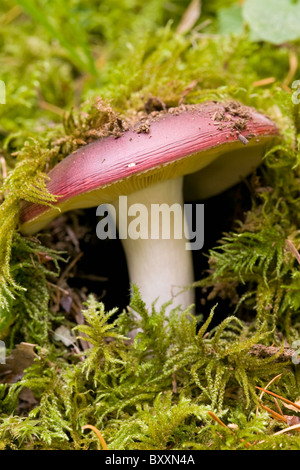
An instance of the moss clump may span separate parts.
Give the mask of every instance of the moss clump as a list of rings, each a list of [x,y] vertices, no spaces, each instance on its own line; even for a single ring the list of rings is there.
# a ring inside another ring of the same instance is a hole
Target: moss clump
[[[272,385],[272,391],[293,401],[299,400],[299,372],[287,350],[299,336],[299,138],[300,128],[299,106],[293,97],[292,82],[298,75],[299,40],[277,46],[267,42],[254,42],[248,30],[239,24],[240,10],[232,27],[227,13],[240,8],[234,0],[203,2],[201,16],[183,33],[177,33],[187,6],[182,0],[164,5],[158,0],[110,3],[89,1],[84,7],[80,0],[48,3],[41,15],[41,2],[5,0],[0,6],[1,78],[6,84],[7,104],[0,106],[0,167],[1,171],[0,242],[0,337],[5,341],[8,355],[20,343],[34,343],[38,358],[25,365],[20,375],[12,372],[8,381],[5,366],[0,366],[0,432],[2,449],[97,449],[97,437],[81,430],[83,425],[92,424],[101,431],[110,449],[244,449],[246,441],[254,449],[300,449],[297,434],[273,434],[284,426],[259,407],[257,386],[265,387],[276,376],[281,375]],[[25,238],[18,233],[19,208],[23,200],[51,204],[55,197],[46,191],[46,175],[50,168],[72,151],[96,138],[118,134],[128,123],[153,110],[209,100],[233,99],[255,107],[275,120],[281,132],[281,142],[265,154],[263,165],[247,182],[251,208],[241,205],[239,219],[208,253],[209,269],[199,282],[204,301],[213,301],[215,305],[207,317],[203,306],[196,317],[175,308],[169,318],[165,318],[165,310],[148,312],[136,289],[128,312],[106,311],[103,304],[86,290],[73,288],[68,277],[80,254],[80,244],[68,224],[70,242],[59,240],[59,222],[51,228],[51,239]],[[212,422],[208,411],[213,412],[231,428],[222,427]],[[134,342],[126,340],[129,330],[142,327]],[[130,309],[137,311],[142,316],[138,324]],[[276,352],[265,356],[256,353],[260,349]],[[63,326],[62,342],[54,333]],[[231,301],[224,306],[221,302],[225,297]],[[69,344],[64,334],[73,338]]]
[[[93,348],[79,354],[53,345],[38,349],[39,356],[27,370],[23,378],[10,386],[2,384],[1,426],[2,448],[65,449],[82,449],[93,448],[97,442],[96,437],[83,433],[81,427],[89,423],[100,429],[110,449],[147,449],[162,450],[167,449],[242,448],[241,439],[246,439],[254,446],[268,431],[271,425],[270,420],[264,412],[255,417],[253,412],[258,403],[255,385],[267,383],[275,374],[282,373],[284,378],[277,386],[276,391],[284,388],[291,398],[297,396],[297,386],[290,366],[285,362],[278,361],[276,356],[263,359],[251,354],[251,347],[269,336],[266,322],[258,327],[245,325],[234,317],[229,317],[215,329],[208,333],[208,328],[214,313],[198,329],[196,319],[187,312],[179,314],[178,310],[173,310],[170,318],[166,320],[164,308],[158,313],[153,306],[151,314],[147,312],[136,288],[130,307],[141,315],[141,320],[137,321],[130,311],[122,314],[112,323],[107,322],[115,312],[105,312],[103,304],[97,302],[93,296],[89,296],[84,313],[88,325],[76,328],[85,334],[84,339],[92,344]],[[38,403],[27,415],[15,414],[15,408],[25,389],[30,389]],[[236,425],[237,430],[235,438],[229,433],[216,431],[208,414],[208,410],[214,410],[223,419]],[[129,327],[144,327],[132,343],[125,338]],[[299,447],[299,439],[293,438],[293,445]],[[232,406],[237,400],[240,407]],[[248,417],[243,413],[246,408]]]

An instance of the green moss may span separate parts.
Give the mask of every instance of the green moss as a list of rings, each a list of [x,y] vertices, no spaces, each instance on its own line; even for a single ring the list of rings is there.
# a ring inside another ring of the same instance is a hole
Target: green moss
[[[36,344],[38,358],[14,384],[0,383],[0,432],[2,449],[97,449],[97,438],[80,428],[91,423],[100,429],[110,449],[245,449],[245,441],[254,449],[299,449],[299,437],[295,434],[273,436],[274,432],[284,426],[259,408],[257,385],[263,387],[278,374],[283,375],[271,385],[273,391],[292,400],[298,400],[299,378],[298,366],[280,359],[283,339],[290,343],[299,338],[300,327],[299,268],[296,252],[299,248],[299,106],[292,103],[291,81],[299,74],[298,66],[287,83],[293,57],[299,56],[300,40],[279,46],[250,40],[246,28],[240,35],[220,32],[220,17],[237,2],[225,1],[203,2],[203,11],[194,28],[181,36],[175,31],[187,6],[186,2],[132,1],[98,2],[91,0],[85,6],[78,0],[35,2],[4,0],[0,6],[1,78],[6,83],[7,105],[0,105],[1,185],[0,232],[0,337],[4,339],[9,351],[22,341]],[[18,231],[20,205],[23,200],[51,204],[55,198],[46,191],[45,175],[56,163],[77,148],[94,139],[119,132],[121,121],[134,119],[151,96],[159,97],[169,108],[181,102],[194,103],[211,99],[237,99],[271,116],[281,129],[281,143],[265,154],[263,166],[249,182],[252,201],[250,209],[209,253],[210,273],[198,282],[205,296],[217,302],[207,319],[174,309],[167,320],[164,309],[147,311],[136,288],[130,307],[141,315],[139,321],[129,312],[108,311],[92,296],[88,296],[84,311],[85,324],[77,326],[59,309],[52,309],[53,287],[66,254],[45,247],[36,239],[23,238]],[[53,331],[58,324],[77,330],[93,346],[88,349],[66,347],[55,339]],[[263,358],[252,352],[256,344],[278,347],[277,355]],[[213,422],[207,411],[215,412],[234,432]],[[34,399],[24,411],[21,405],[26,389]],[[134,342],[125,339],[132,328],[142,328]],[[216,305],[219,298],[228,297],[234,305],[226,308]],[[259,80],[272,77],[270,85],[259,85]],[[216,323],[216,315],[221,311],[223,320]]]
[[[284,374],[283,389],[291,396],[295,396],[297,388],[288,364],[274,362],[274,358],[266,360],[251,357],[248,352],[252,344],[263,339],[265,326],[255,338],[249,329],[234,319],[228,319],[213,332],[205,336],[208,321],[197,333],[195,320],[188,315],[179,316],[174,312],[165,331],[164,342],[161,346],[143,342],[143,336],[133,344],[126,342],[118,332],[124,330],[124,316],[118,317],[113,327],[102,321],[111,314],[105,315],[101,303],[97,315],[95,302],[91,297],[84,315],[89,319],[94,346],[85,360],[73,359],[72,366],[52,348],[40,352],[40,356],[20,381],[3,390],[1,429],[3,442],[9,447],[24,448],[34,439],[34,449],[81,448],[93,448],[96,442],[94,438],[80,431],[83,424],[93,424],[101,430],[110,449],[167,449],[204,448],[208,446],[218,449],[231,448],[242,448],[239,439],[245,439],[253,445],[267,433],[270,419],[264,412],[256,416],[250,412],[257,401],[254,385],[264,383],[280,372]],[[26,416],[14,417],[10,414],[13,410],[21,390],[26,387],[30,388],[41,402]],[[238,430],[235,439],[229,433],[212,424],[208,414],[208,410],[214,410],[225,420],[236,425]],[[144,316],[143,325],[149,334],[152,325],[161,319],[163,313],[154,311],[152,315]],[[239,398],[240,408],[231,410],[231,402],[236,400],[235,393]],[[112,338],[106,345],[103,339],[111,331]],[[136,290],[134,308],[141,301]],[[243,401],[248,410],[247,419],[242,408]],[[295,446],[299,445],[299,439],[293,438]],[[156,349],[161,350],[158,362]],[[238,339],[244,335],[243,343]]]
[[[2,441],[9,447],[24,448],[32,442],[34,449],[61,448],[77,449],[94,447],[95,439],[81,431],[83,424],[93,424],[101,430],[110,449],[170,449],[203,448],[213,442],[213,448],[240,447],[238,439],[246,437],[253,445],[266,430],[268,420],[264,412],[256,417],[251,414],[253,403],[257,404],[255,385],[264,383],[278,373],[284,373],[284,388],[288,387],[290,396],[296,394],[296,385],[288,365],[270,359],[258,359],[248,354],[251,346],[262,340],[268,333],[265,323],[254,336],[251,329],[234,318],[229,318],[207,335],[208,321],[198,330],[196,320],[187,313],[179,316],[177,311],[173,312],[159,341],[150,336],[154,325],[158,326],[164,317],[164,310],[147,314],[137,289],[131,306],[144,317],[134,325],[145,329],[133,343],[127,341],[120,332],[125,333],[129,323],[124,313],[112,324],[106,323],[113,312],[105,313],[102,303],[97,304],[93,298],[89,299],[84,313],[90,325],[80,328],[95,347],[88,350],[86,359],[74,357],[70,365],[70,355],[60,353],[51,346],[38,351],[39,357],[27,371],[22,379],[9,387],[2,385],[1,420],[0,430]],[[208,410],[214,410],[224,419],[235,423],[239,430],[234,440],[230,434],[222,433],[225,440],[221,443],[215,432],[208,414]],[[23,388],[31,388],[39,404],[26,416],[10,415]],[[250,415],[245,419],[242,409],[228,410],[235,394],[238,394],[240,407],[243,402]]]

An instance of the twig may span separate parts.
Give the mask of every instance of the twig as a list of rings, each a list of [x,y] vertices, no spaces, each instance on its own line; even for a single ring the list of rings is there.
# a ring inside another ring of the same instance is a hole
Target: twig
[[[265,389],[258,386],[255,387],[258,389],[264,391],[264,392],[273,396],[280,399],[286,403],[292,405],[299,410],[300,410],[300,405],[296,404],[296,403],[289,400],[275,393]]]
[[[192,0],[185,11],[176,31],[178,34],[182,34],[186,33],[192,28],[199,18],[201,14],[201,1],[199,0]]]
[[[297,425],[294,425],[279,431],[273,434],[274,435],[278,435],[294,430],[300,430],[300,424],[295,424]]]
[[[93,430],[96,434],[101,444],[103,450],[108,450],[108,448],[106,443],[101,433],[100,432],[95,426],[87,424],[87,425],[82,426],[82,429],[89,429]]]
[[[252,86],[253,85],[255,87],[265,86],[271,84],[275,82],[276,78],[274,77],[269,77],[253,82]]]
[[[71,270],[78,261],[83,255],[83,252],[80,252],[72,261],[67,267],[63,273],[62,274],[58,282],[58,284],[62,284],[64,280],[67,276]]]
[[[290,51],[289,58],[289,70],[287,75],[283,83],[286,86],[288,86],[292,81],[297,71],[298,67],[298,60],[297,55],[294,51]]]
[[[257,344],[253,346],[252,346],[250,350],[248,352],[249,354],[254,355],[260,358],[265,358],[273,356],[275,356],[282,350],[281,354],[273,359],[278,362],[283,362],[291,360],[292,356],[295,354],[295,350],[287,347],[284,348],[272,346],[266,346],[261,344]]]
[[[209,411],[208,412],[209,416],[216,422],[230,431],[230,433],[236,437],[236,435],[232,429],[231,429],[216,416],[213,412]],[[248,442],[245,442],[244,439],[240,439],[239,437],[239,441],[243,443],[244,443],[245,447],[249,448],[252,445]]]
[[[291,241],[287,239],[286,241],[286,245],[288,249],[292,252],[296,259],[299,264],[300,264],[300,255],[298,251],[294,245]]]

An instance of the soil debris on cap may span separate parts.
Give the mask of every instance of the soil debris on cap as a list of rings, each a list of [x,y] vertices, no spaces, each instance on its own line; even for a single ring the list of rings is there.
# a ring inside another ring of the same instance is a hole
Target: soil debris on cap
[[[221,121],[228,121],[229,119],[225,114],[225,112],[223,111],[216,111],[212,117],[212,120],[220,122]]]
[[[167,107],[163,100],[158,97],[153,96],[151,95],[148,99],[144,105],[144,108],[147,114],[151,114],[152,112],[159,111],[166,111]]]
[[[141,122],[139,126],[136,128],[136,132],[139,133],[149,133],[150,129],[150,124],[149,120],[144,121],[146,122]]]
[[[214,102],[220,105],[220,109],[214,112],[211,118],[218,130],[222,130],[226,127],[233,133],[240,132],[247,129],[247,123],[249,120],[253,120],[251,113],[247,107],[235,101],[231,101],[224,103]],[[136,122],[134,128],[137,133],[149,133],[151,128],[151,124],[156,121],[162,119],[165,114],[178,115],[186,111],[193,111],[197,112],[200,108],[196,105],[188,105],[182,104],[176,107],[167,107],[165,103],[157,97],[151,96],[144,105],[144,113],[147,112],[147,114],[139,113],[138,118],[138,122]]]
[[[231,101],[223,105],[224,111],[216,111],[212,117],[212,120],[219,123],[218,130],[222,130],[225,126],[221,123],[228,122],[232,122],[231,130],[240,132],[247,129],[247,122],[253,119],[250,113],[248,108],[239,103],[234,101]]]
[[[235,122],[233,126],[233,129],[238,130],[238,131],[245,130],[247,126],[247,121],[244,119],[242,119],[238,118]]]
[[[95,105],[95,112],[93,118],[89,121],[96,127],[88,130],[85,137],[88,136],[87,143],[97,138],[102,138],[112,134],[115,138],[121,137],[127,130],[132,130],[137,133],[150,134],[152,123],[161,120],[166,114],[178,115],[184,112],[189,111],[199,112],[199,105],[193,104],[181,104],[178,106],[169,106],[160,98],[156,96],[150,95],[145,102],[142,109],[126,116],[120,117],[109,105],[105,105],[100,98]],[[235,101],[219,102],[215,101],[214,103],[219,105],[219,109],[214,112],[211,117],[212,124],[220,131],[227,127],[231,136],[236,133],[246,130],[248,121],[253,119],[247,106]]]
[[[226,103],[224,107],[225,111],[233,116],[237,116],[241,118],[247,119],[251,119],[250,113],[249,112],[246,106],[242,105],[242,104],[235,101],[231,101],[227,103]]]

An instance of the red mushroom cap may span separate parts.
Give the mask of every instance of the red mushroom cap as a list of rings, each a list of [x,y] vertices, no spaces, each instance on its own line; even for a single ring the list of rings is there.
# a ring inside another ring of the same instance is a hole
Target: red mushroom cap
[[[120,195],[125,195],[161,181],[197,172],[228,151],[250,147],[265,149],[278,133],[278,129],[270,119],[251,108],[235,103],[224,103],[208,102],[196,105],[183,106],[161,113],[144,123],[143,130],[139,127],[126,131],[117,139],[112,136],[101,139],[82,147],[64,159],[49,172],[48,191],[59,197],[55,204],[61,212],[50,206],[34,203],[24,203],[21,212],[21,230],[27,235],[39,230],[62,212],[76,208],[91,207],[114,200]]]

